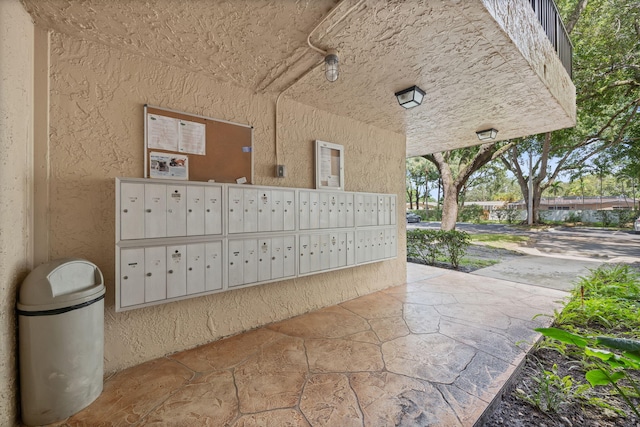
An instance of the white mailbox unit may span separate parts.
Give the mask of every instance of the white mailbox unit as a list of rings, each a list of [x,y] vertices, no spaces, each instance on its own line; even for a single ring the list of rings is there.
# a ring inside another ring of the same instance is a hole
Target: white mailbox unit
[[[396,195],[182,181],[132,178],[116,178],[116,312],[281,280],[350,267],[397,257]]]

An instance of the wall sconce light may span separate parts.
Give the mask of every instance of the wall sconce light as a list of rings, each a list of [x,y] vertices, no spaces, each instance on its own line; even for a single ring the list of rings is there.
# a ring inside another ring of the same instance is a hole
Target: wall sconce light
[[[330,82],[335,82],[338,78],[339,74],[339,70],[338,66],[339,62],[336,50],[329,49],[325,57],[325,75],[326,79]]]
[[[496,138],[498,132],[495,128],[491,128],[486,130],[478,131],[476,133],[479,139],[479,140],[483,141],[492,140]]]
[[[422,101],[425,94],[423,90],[416,86],[411,87],[395,93],[396,98],[401,106],[407,109],[415,107],[421,104]]]

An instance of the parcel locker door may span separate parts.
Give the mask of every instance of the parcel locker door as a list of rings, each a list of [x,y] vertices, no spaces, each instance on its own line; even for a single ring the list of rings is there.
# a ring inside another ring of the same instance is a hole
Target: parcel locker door
[[[205,291],[221,290],[223,287],[222,264],[222,241],[216,241],[214,242],[209,242],[205,244]]]
[[[339,241],[337,233],[331,233],[329,236],[329,268],[332,269],[339,267]]]
[[[299,274],[306,274],[310,272],[310,235],[299,235]]]
[[[300,230],[306,230],[310,228],[310,193],[307,191],[299,191],[299,226]]]
[[[222,191],[221,187],[207,186],[209,187],[205,187],[205,234],[210,235],[222,234]]]
[[[144,205],[145,201],[144,194],[144,183],[121,183],[119,196],[120,204],[120,240],[137,239],[141,239],[145,237],[145,216]]]
[[[284,230],[284,195],[283,191],[279,190],[271,190],[271,224],[270,231],[280,231]]]
[[[145,271],[145,278],[144,282],[145,294],[145,302],[149,302],[167,299],[166,270],[166,248],[162,246],[160,247],[149,247],[144,249]]]
[[[173,245],[166,248],[166,256],[167,262],[166,266],[167,270],[167,298],[172,298],[186,295],[187,290],[186,281],[186,245]]]
[[[271,225],[272,211],[271,213],[272,200],[271,191],[269,190],[260,189],[258,192],[258,202],[257,200],[258,212],[257,216],[258,218],[258,232],[266,232],[271,231]]]
[[[243,245],[244,258],[243,273],[244,284],[248,284],[252,283],[257,282],[258,278],[258,241],[254,239],[244,240]]]
[[[243,188],[244,200],[244,232],[256,232],[258,229],[258,189]]]
[[[283,191],[283,222],[283,230],[288,231],[295,230],[295,191]]]
[[[205,243],[197,243],[187,245],[187,270],[186,275],[187,279],[187,295],[195,294],[205,292]]]
[[[239,286],[244,283],[243,277],[244,265],[244,257],[243,240],[229,240],[228,245],[228,283],[229,287]]]
[[[228,227],[229,233],[242,233],[244,230],[244,194],[242,188],[230,187],[228,189]]]
[[[271,239],[271,279],[277,279],[283,277],[284,273],[284,237],[275,237]]]
[[[257,256],[258,260],[258,281],[266,281],[271,279],[271,255],[272,251],[270,239],[259,239],[258,242],[258,252]]]
[[[183,185],[166,185],[167,203],[167,215],[166,217],[167,237],[186,236],[186,187]]]
[[[120,293],[120,307],[126,307],[141,304],[145,302],[145,277],[144,248],[132,248],[130,249],[120,249],[119,255],[120,257]]]
[[[283,239],[283,277],[290,277],[295,275],[296,248],[295,247],[295,236],[285,236]]]
[[[166,237],[166,209],[167,205],[166,200],[166,186],[162,184],[145,184],[145,218],[144,222],[145,226],[145,238],[151,238]]]
[[[206,202],[205,195],[205,187],[192,185],[187,187],[187,218],[186,227],[188,236],[203,235],[205,234],[205,206]]]

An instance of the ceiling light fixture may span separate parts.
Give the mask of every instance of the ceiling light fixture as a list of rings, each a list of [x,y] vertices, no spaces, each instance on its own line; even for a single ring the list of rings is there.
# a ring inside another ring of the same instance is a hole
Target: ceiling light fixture
[[[330,82],[334,82],[338,79],[339,73],[339,66],[338,68],[339,61],[336,50],[332,49],[328,49],[324,60],[325,64],[325,75],[326,79]]]
[[[498,132],[499,131],[494,128],[484,130],[476,132],[477,136],[478,136],[479,140],[483,141],[492,140],[496,138]]]
[[[396,98],[401,106],[407,109],[415,107],[421,104],[425,93],[422,89],[421,89],[415,85],[411,87],[400,91],[395,93]]]

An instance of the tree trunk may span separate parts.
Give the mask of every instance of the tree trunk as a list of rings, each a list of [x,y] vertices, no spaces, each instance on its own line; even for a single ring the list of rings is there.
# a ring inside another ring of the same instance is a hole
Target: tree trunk
[[[442,209],[442,214],[441,229],[446,231],[455,229],[458,213],[458,192],[453,179],[448,180],[443,177],[443,185],[444,195]]]

